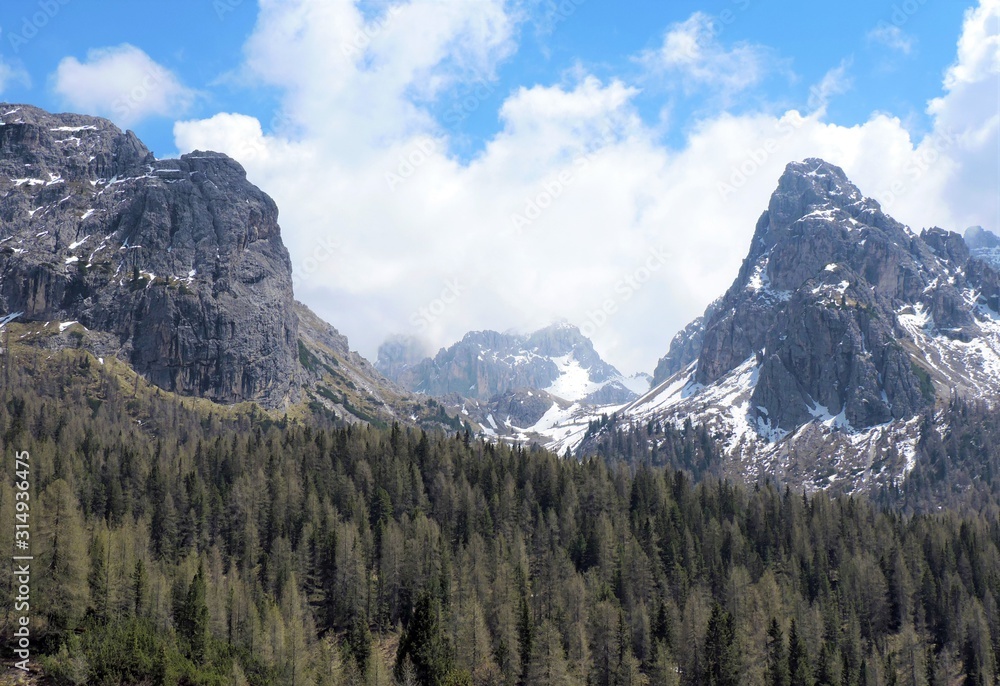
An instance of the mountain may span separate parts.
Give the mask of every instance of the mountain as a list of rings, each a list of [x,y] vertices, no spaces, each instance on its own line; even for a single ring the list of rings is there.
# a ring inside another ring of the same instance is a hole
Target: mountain
[[[867,482],[886,483],[901,479],[914,465],[919,419],[954,394],[970,398],[995,398],[1000,391],[1000,273],[972,252],[961,235],[933,227],[918,235],[884,213],[876,201],[863,196],[839,168],[816,158],[788,165],[765,211],[757,223],[749,252],[732,286],[702,317],[676,336],[657,368],[654,389],[619,412],[622,422],[683,421],[706,424],[724,445],[732,470],[752,477],[770,475],[814,486],[830,484],[852,490]]]
[[[242,166],[223,154],[196,151],[177,160],[157,160],[131,131],[123,132],[106,119],[74,114],[52,114],[28,105],[0,105],[0,310],[2,323],[28,343],[51,349],[82,346],[100,360],[117,357],[162,391],[229,404],[251,401],[267,408],[296,412],[314,410],[348,421],[425,423],[455,429],[464,426],[438,402],[414,396],[382,377],[370,363],[351,351],[346,338],[293,298],[290,259],[281,239],[276,203],[248,180]]]
[[[1000,269],[1000,237],[980,226],[968,227],[964,235],[965,241],[972,255]]]
[[[648,379],[641,377],[627,378],[600,357],[589,340],[574,325],[557,323],[528,335],[482,331],[468,333],[460,342],[438,352],[435,357],[418,360],[412,355],[417,345],[407,338],[393,337],[380,347],[376,367],[382,373],[408,390],[439,397],[454,395],[485,403],[499,396],[523,390],[543,391],[562,400],[597,405],[624,404],[648,389]]]
[[[0,134],[0,212],[4,226],[0,252],[0,305],[6,313],[20,312],[22,320],[78,322],[88,329],[107,333],[103,353],[120,357],[161,388],[187,395],[199,395],[225,403],[252,400],[274,408],[290,396],[295,375],[297,322],[293,305],[290,259],[281,241],[274,201],[247,181],[243,169],[230,158],[213,153],[193,153],[176,160],[157,160],[131,132],[122,132],[107,120],[74,114],[55,115],[23,105],[5,106]]]

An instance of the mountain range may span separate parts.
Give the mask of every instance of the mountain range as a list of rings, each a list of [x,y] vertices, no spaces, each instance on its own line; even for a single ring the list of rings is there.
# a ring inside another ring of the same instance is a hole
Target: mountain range
[[[477,331],[428,358],[413,339],[393,337],[380,348],[375,366],[350,349],[347,339],[293,297],[289,256],[281,240],[276,203],[248,181],[240,164],[219,153],[195,152],[174,160],[157,160],[133,134],[94,116],[49,113],[26,105],[3,105],[0,129],[0,307],[8,338],[43,348],[83,347],[100,360],[117,357],[159,390],[228,404],[250,402],[287,415],[318,413],[342,421],[463,429],[491,440],[532,442],[585,455],[605,432],[663,423],[703,425],[722,448],[728,474],[851,491],[903,480],[918,460],[922,420],[953,397],[994,399],[1000,387],[1000,238],[978,226],[959,234],[932,227],[917,233],[888,216],[835,166],[817,158],[789,164],[755,227],[748,253],[731,287],[671,340],[652,376],[627,377],[603,360],[579,329],[563,321],[530,334]]]

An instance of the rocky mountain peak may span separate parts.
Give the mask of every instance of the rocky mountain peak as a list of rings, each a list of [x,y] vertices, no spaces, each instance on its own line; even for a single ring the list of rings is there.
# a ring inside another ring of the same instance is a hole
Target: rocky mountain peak
[[[121,357],[157,386],[180,393],[200,395],[223,403],[253,400],[272,406],[288,401],[298,363],[296,344],[298,322],[293,304],[290,261],[280,236],[277,207],[268,196],[248,182],[241,166],[223,154],[196,151],[177,160],[157,160],[132,132],[123,132],[108,120],[76,114],[53,114],[25,105],[0,105],[0,218],[0,308],[5,313],[19,313],[22,321],[78,322],[92,332],[101,354]]]
[[[917,235],[881,211],[878,203],[863,196],[839,167],[815,159],[789,164],[756,227],[750,250],[733,285],[706,313],[673,340],[670,351],[657,368],[656,381],[667,385],[669,373],[689,376],[694,388],[711,388],[738,378],[746,387],[746,420],[772,439],[823,416],[839,426],[859,430],[914,416],[934,403],[935,395],[982,390],[982,378],[1000,378],[1000,340],[996,325],[997,272],[973,256],[966,241],[956,233],[933,227]]]
[[[601,358],[588,338],[575,326],[566,322],[556,323],[527,335],[489,331],[468,332],[458,343],[440,351],[433,357],[414,363],[409,357],[414,347],[403,339],[391,338],[380,348],[377,366],[380,372],[409,390],[440,397],[453,395],[487,403],[498,396],[525,389],[544,391],[565,400],[601,404],[623,403],[636,397],[635,388],[647,384],[644,379],[625,379],[616,369]]]
[[[966,229],[964,239],[971,250],[984,249],[1000,248],[1000,237],[990,231],[985,229],[981,226],[973,226]]]
[[[973,256],[991,266],[1000,272],[1000,236],[980,226],[974,226],[967,229],[964,236],[965,242]]]

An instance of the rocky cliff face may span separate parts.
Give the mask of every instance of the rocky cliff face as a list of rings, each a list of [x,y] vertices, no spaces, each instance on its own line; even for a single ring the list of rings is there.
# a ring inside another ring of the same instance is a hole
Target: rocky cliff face
[[[935,403],[935,386],[942,393],[964,385],[958,357],[944,364],[958,373],[952,375],[915,340],[914,326],[930,332],[954,353],[974,340],[992,339],[993,321],[988,313],[996,306],[996,273],[972,256],[962,236],[934,228],[917,235],[882,212],[877,202],[863,196],[840,169],[818,159],[789,164],[756,227],[749,254],[731,288],[707,313],[692,335],[680,336],[671,347],[664,372],[680,369],[685,362],[692,363],[692,383],[707,388],[749,361],[756,370],[749,401],[749,423],[789,433],[817,417],[834,417],[845,426],[862,429],[913,416]],[[993,357],[992,347],[979,362],[989,368]]]
[[[51,114],[29,106],[2,105],[0,132],[0,307],[6,314],[21,313],[21,321],[77,321],[89,329],[112,333],[116,354],[161,388],[227,403],[250,400],[272,407],[287,401],[297,370],[297,319],[292,296],[290,261],[280,238],[276,206],[268,196],[248,182],[241,166],[224,155],[194,152],[177,160],[157,160],[131,132],[123,132],[106,120],[81,115]]]
[[[935,227],[918,234],[884,214],[877,202],[863,196],[838,167],[814,158],[788,165],[755,229],[748,255],[730,289],[698,320],[676,336],[657,369],[657,385],[642,398],[618,410],[616,427],[690,421],[706,426],[725,449],[725,471],[741,478],[768,478],[806,488],[824,488],[852,492],[901,484],[918,460],[922,425],[952,394],[996,402],[1000,395],[1000,275],[983,254],[985,237],[973,235],[971,240]],[[574,416],[550,429],[551,446],[587,446],[588,434],[580,429],[582,416]]]
[[[965,241],[972,255],[981,260],[1000,270],[1000,237],[980,226],[968,227],[964,235]]]

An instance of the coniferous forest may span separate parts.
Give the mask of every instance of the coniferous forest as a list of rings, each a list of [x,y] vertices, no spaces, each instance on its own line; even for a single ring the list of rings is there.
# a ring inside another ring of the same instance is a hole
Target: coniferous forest
[[[1000,650],[1000,525],[995,507],[987,503],[959,514],[937,507],[896,509],[860,498],[797,493],[768,483],[737,485],[712,476],[713,444],[696,426],[672,432],[656,465],[636,454],[628,463],[611,454],[577,461],[537,450],[485,442],[469,435],[339,425],[323,418],[274,417],[251,407],[224,408],[165,394],[140,382],[119,362],[100,363],[87,353],[20,350],[4,367],[0,433],[9,468],[15,451],[30,451],[33,555],[32,637],[46,677],[56,684],[521,685],[757,684],[771,686],[996,685]],[[935,458],[920,476],[911,496],[932,502],[934,469],[963,468],[968,437],[931,445]],[[15,505],[12,475],[0,482],[0,530],[11,550]],[[4,565],[0,584],[13,588],[11,569]],[[3,636],[12,636],[8,607]]]

